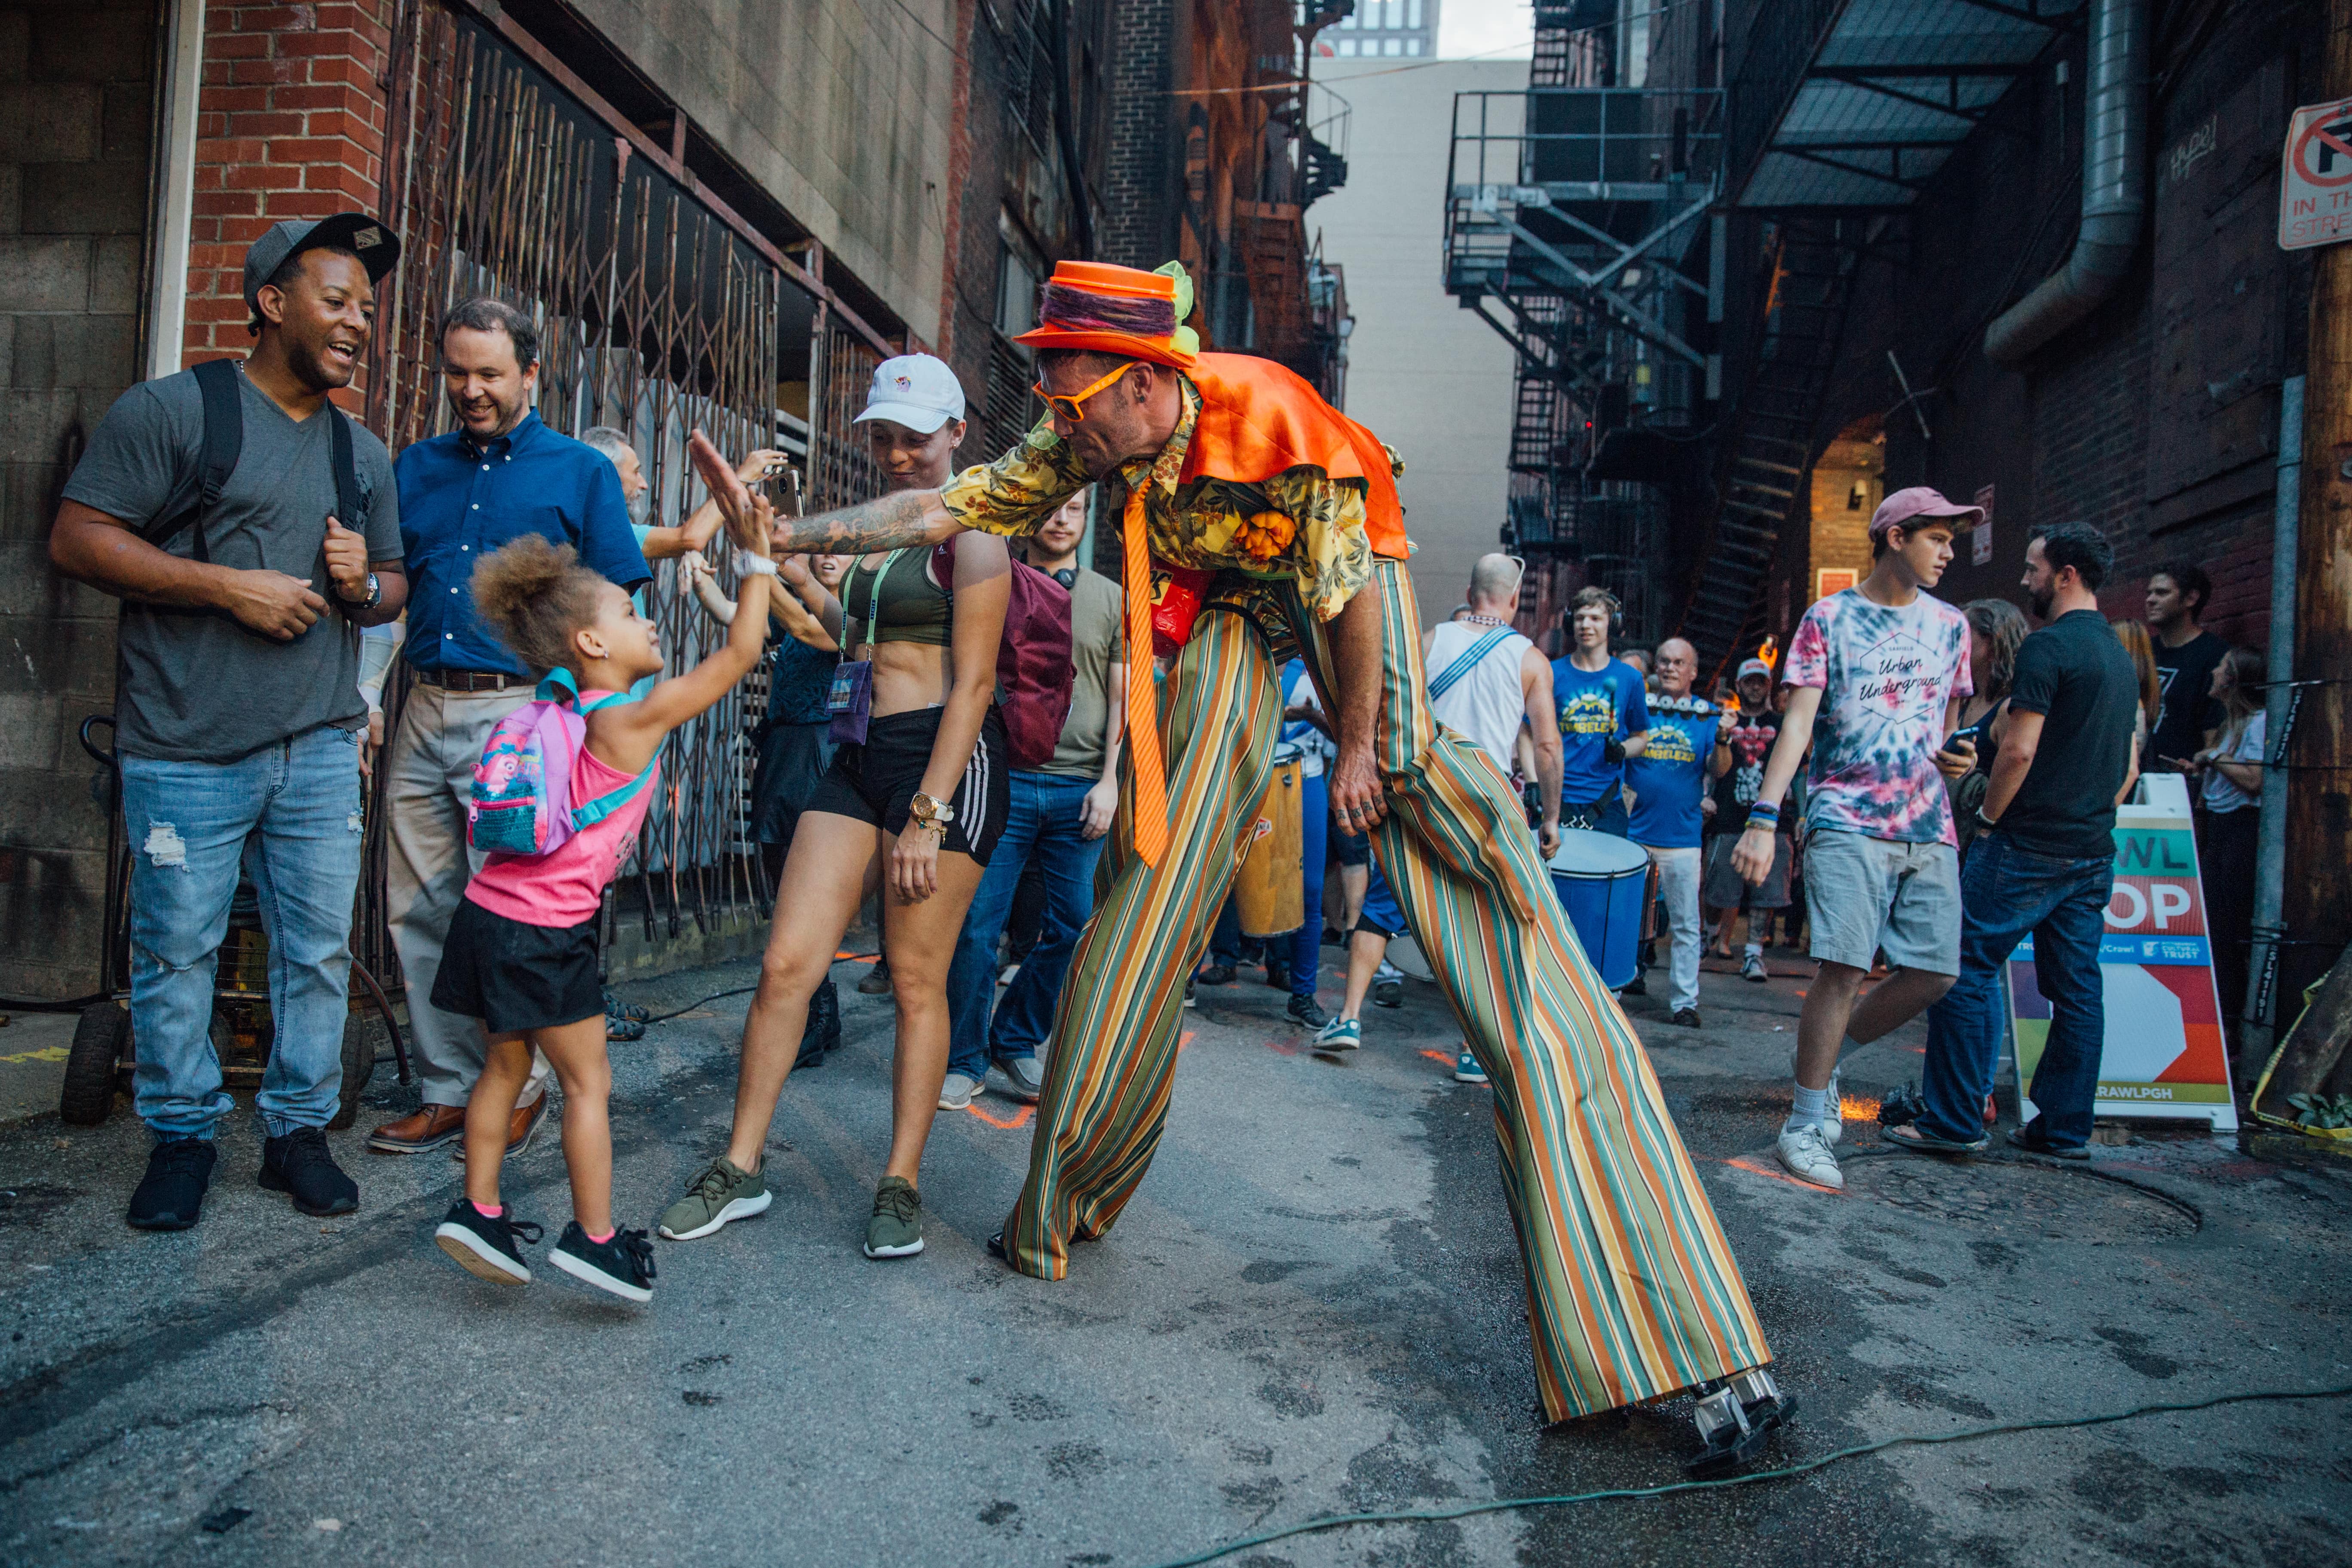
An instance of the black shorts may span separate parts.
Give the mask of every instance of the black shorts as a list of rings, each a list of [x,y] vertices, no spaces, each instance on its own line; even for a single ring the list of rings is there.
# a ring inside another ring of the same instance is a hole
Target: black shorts
[[[827,723],[775,723],[763,726],[751,791],[751,837],[762,845],[789,846],[800,814],[805,810],[836,749],[827,737]]]
[[[898,836],[911,817],[911,801],[928,770],[944,709],[931,708],[872,719],[863,745],[842,744],[805,803],[803,812],[822,812],[855,818]],[[955,817],[944,833],[942,849],[964,853],[984,868],[1008,818],[1009,768],[1005,733],[996,710],[992,706],[950,803]]]
[[[467,899],[461,899],[450,925],[430,997],[433,1005],[445,1011],[482,1019],[494,1036],[572,1024],[604,1011],[598,974],[598,919],[568,928],[535,926],[501,916]]]
[[[1335,816],[1329,831],[1338,861],[1343,867],[1360,867],[1370,865],[1371,857],[1368,835],[1349,832],[1339,827]]]

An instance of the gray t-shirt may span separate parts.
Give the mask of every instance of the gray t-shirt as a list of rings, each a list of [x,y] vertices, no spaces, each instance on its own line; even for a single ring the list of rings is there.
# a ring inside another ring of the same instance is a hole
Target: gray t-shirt
[[[1073,659],[1076,671],[1071,706],[1052,758],[1035,771],[1094,781],[1100,777],[1105,755],[1104,735],[1108,716],[1108,670],[1119,653],[1123,592],[1109,579],[1090,570],[1079,569],[1071,589]]]
[[[331,426],[324,412],[298,423],[240,375],[244,427],[239,459],[220,500],[203,521],[211,563],[236,569],[268,568],[306,578],[331,606],[306,632],[285,644],[246,628],[226,614],[123,602],[120,619],[116,745],[123,755],[223,763],[326,724],[353,730],[365,722],[366,706],[357,691],[358,627],[341,613],[322,561],[326,517],[336,510]],[[140,530],[160,518],[183,477],[194,474],[202,461],[204,426],[201,395],[192,371],[134,385],[112,405],[62,494]],[[352,518],[338,521],[364,533],[371,561],[396,561],[403,555],[396,488],[385,446],[354,421],[352,429],[355,476],[366,503],[364,527]],[[186,529],[163,547],[183,559],[194,554],[194,529]]]

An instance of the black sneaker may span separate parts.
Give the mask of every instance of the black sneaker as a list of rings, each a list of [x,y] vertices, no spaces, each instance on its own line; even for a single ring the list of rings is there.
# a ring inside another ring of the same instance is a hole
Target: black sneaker
[[[1370,998],[1374,1005],[1386,1008],[1401,1008],[1402,997],[1402,978],[1378,978],[1370,988]]]
[[[1286,959],[1276,958],[1269,954],[1265,968],[1265,983],[1269,987],[1286,992],[1290,990],[1292,979],[1292,969]]]
[[[838,993],[835,984],[829,978],[820,986],[812,998],[794,1069],[801,1070],[820,1066],[824,1056],[839,1048],[842,1043]]]
[[[1638,972],[1636,976],[1621,989],[1621,995],[1644,996],[1647,994],[1645,976]]]
[[[594,1287],[636,1302],[649,1301],[656,1271],[646,1231],[640,1229],[619,1229],[603,1244],[591,1242],[576,1220],[568,1223],[549,1259],[555,1267]]]
[[[199,1220],[204,1198],[217,1155],[213,1141],[195,1136],[158,1140],[152,1150],[145,1174],[133,1193],[125,1219],[131,1227],[151,1230],[178,1230],[192,1227]]]
[[[360,1195],[355,1183],[336,1165],[321,1129],[301,1126],[284,1137],[267,1138],[257,1181],[262,1189],[289,1193],[299,1211],[317,1218],[355,1212]]]
[[[1237,976],[1236,969],[1231,965],[1221,963],[1213,963],[1199,970],[1194,977],[1198,984],[1207,985],[1223,985],[1233,984]]]
[[[1694,1008],[1685,1007],[1675,1012],[1671,1021],[1675,1025],[1696,1029],[1702,1027],[1701,1018],[1697,1011]]]
[[[542,1226],[513,1218],[510,1206],[494,1217],[484,1216],[469,1200],[460,1196],[434,1232],[436,1244],[457,1263],[477,1277],[498,1284],[522,1285],[532,1278],[516,1246],[517,1238],[535,1247],[542,1237]]]
[[[1287,1006],[1288,1017],[1309,1030],[1320,1030],[1329,1020],[1329,1016],[1321,1009],[1313,996],[1294,995],[1289,1000]]]

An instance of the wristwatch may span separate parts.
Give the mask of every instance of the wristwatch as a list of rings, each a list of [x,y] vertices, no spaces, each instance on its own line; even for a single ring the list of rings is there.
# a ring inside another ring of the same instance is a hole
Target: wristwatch
[[[910,800],[910,814],[917,824],[927,828],[942,829],[956,819],[952,805],[919,790]]]
[[[1999,819],[1988,816],[1979,805],[1973,812],[1974,820],[1979,831],[1994,829],[1999,826]]]
[[[380,604],[382,595],[382,585],[377,574],[371,570],[365,578],[367,593],[363,598],[354,600],[342,595],[338,592],[338,596],[346,605],[357,609],[373,609]]]

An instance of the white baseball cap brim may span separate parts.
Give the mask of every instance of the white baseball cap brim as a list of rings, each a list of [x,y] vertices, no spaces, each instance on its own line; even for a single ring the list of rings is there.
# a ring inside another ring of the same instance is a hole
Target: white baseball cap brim
[[[955,416],[944,410],[899,402],[878,402],[870,404],[854,418],[853,423],[862,423],[877,419],[889,420],[920,435],[929,435],[937,431]]]

